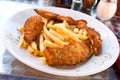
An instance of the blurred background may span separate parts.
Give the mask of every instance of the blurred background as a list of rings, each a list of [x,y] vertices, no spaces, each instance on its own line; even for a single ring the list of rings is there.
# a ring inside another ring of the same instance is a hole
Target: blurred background
[[[1,1],[11,1],[24,3],[36,5],[48,6],[54,6],[68,8],[78,7],[73,9],[77,9],[83,5],[80,4],[84,3],[82,4],[86,4],[82,6],[84,6],[84,8],[88,7],[86,8],[90,7],[88,8],[95,6],[96,6],[96,3],[97,5],[100,0],[0,0]],[[45,5],[43,5],[43,4],[44,4]],[[95,4],[95,5],[94,6],[94,4]]]
[[[75,10],[83,12],[93,16],[96,16],[94,13],[96,9],[96,7],[98,3],[100,0],[0,0],[1,1],[10,1],[24,3],[30,4],[42,7],[51,6],[61,7]]]

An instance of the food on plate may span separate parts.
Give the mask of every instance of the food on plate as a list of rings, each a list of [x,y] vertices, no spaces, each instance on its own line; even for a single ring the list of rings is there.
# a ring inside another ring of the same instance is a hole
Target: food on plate
[[[67,45],[62,46],[64,47],[49,47],[45,48],[44,53],[45,56],[48,64],[52,66],[58,66],[65,65],[72,66],[84,61],[88,59],[92,54],[90,46],[90,42],[88,46],[87,43],[81,42],[80,42],[72,42]]]
[[[75,24],[75,20],[68,16],[66,16],[58,15],[58,14],[47,11],[46,11],[39,9],[34,9],[36,13],[37,13],[42,16],[46,18],[52,19],[60,21],[64,21],[64,20],[68,22],[70,24]]]
[[[43,17],[52,19],[56,19],[58,15],[58,14],[47,11],[46,11],[39,9],[34,9],[35,12]]]
[[[28,18],[24,25],[24,34],[23,32],[24,36],[24,40],[29,43],[33,42],[40,33],[41,29],[42,30],[44,23],[41,18],[40,16],[30,16],[32,17]]]
[[[86,30],[88,34],[88,38],[90,39],[92,45],[93,51],[94,49],[94,54],[97,55],[99,55],[100,49],[102,45],[102,42],[100,38],[100,34],[92,28],[87,27]]]
[[[69,16],[65,16],[48,11],[47,11],[40,9],[34,9],[35,11],[38,15],[34,15],[30,17],[26,20],[24,25],[18,29],[22,34],[21,38],[20,39],[19,46],[28,50],[28,52],[29,52],[35,56],[41,57],[45,59],[46,63],[51,66],[73,66],[78,64],[82,62],[84,62],[94,54],[97,56],[98,55],[102,45],[102,41],[100,37],[100,34],[94,29],[87,26],[87,21],[85,20],[75,20],[71,17]]]

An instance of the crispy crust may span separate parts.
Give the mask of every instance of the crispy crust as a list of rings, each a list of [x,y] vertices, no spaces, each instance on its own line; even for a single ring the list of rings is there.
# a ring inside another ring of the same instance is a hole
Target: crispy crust
[[[31,17],[27,19],[24,25],[24,40],[29,43],[33,42],[39,34],[41,30],[42,29],[44,24],[40,16],[31,16]]]
[[[69,24],[75,24],[75,20],[72,18],[67,16],[63,16],[58,14],[47,11],[40,9],[34,9],[34,10],[37,14],[46,18],[53,19],[58,21],[62,21],[66,20]]]
[[[46,58],[46,62],[47,60],[48,65],[53,66],[73,66],[78,64],[82,62],[87,60],[92,54],[91,52],[90,45],[88,45],[90,41],[86,42],[85,43],[83,42],[73,42],[69,44],[62,47],[63,48],[58,47],[54,47],[53,49],[53,47],[49,47],[44,50],[44,55]]]

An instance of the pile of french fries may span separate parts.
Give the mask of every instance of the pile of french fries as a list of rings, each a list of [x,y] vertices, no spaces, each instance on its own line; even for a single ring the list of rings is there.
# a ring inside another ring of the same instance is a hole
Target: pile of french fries
[[[28,52],[32,53],[35,56],[43,56],[43,52],[46,47],[61,47],[70,43],[71,42],[78,42],[88,39],[87,32],[85,29],[80,29],[75,27],[77,26],[73,25],[69,25],[66,21],[60,22],[62,23],[57,23],[53,20],[48,21],[50,20],[45,18],[44,19],[44,23],[45,23],[41,32],[39,36],[38,35],[38,40],[34,41],[31,43],[30,44],[26,43],[23,37],[24,37],[23,33],[24,27],[22,26],[17,30],[22,33],[22,35],[20,39],[19,46],[28,50]]]

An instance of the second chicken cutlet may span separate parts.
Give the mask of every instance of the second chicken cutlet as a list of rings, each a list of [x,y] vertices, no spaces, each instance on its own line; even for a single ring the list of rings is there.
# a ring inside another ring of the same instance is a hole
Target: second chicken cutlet
[[[42,20],[43,19],[39,16],[31,16],[31,17],[27,19],[24,25],[24,39],[27,43],[31,43],[32,42],[37,38],[40,33],[41,29],[42,30],[44,23]]]
[[[64,20],[70,24],[73,24],[71,25],[75,24],[75,20],[71,17],[67,16],[63,16],[49,11],[47,11],[40,9],[34,9],[34,10],[37,14],[46,18],[53,19],[59,21],[64,21]]]
[[[44,55],[48,64],[48,65],[53,66],[73,66],[79,64],[79,63],[84,61],[88,59],[92,54],[89,42],[91,41],[87,41],[85,42],[73,42],[69,44],[62,47],[63,48],[59,47],[47,47],[44,51]]]

